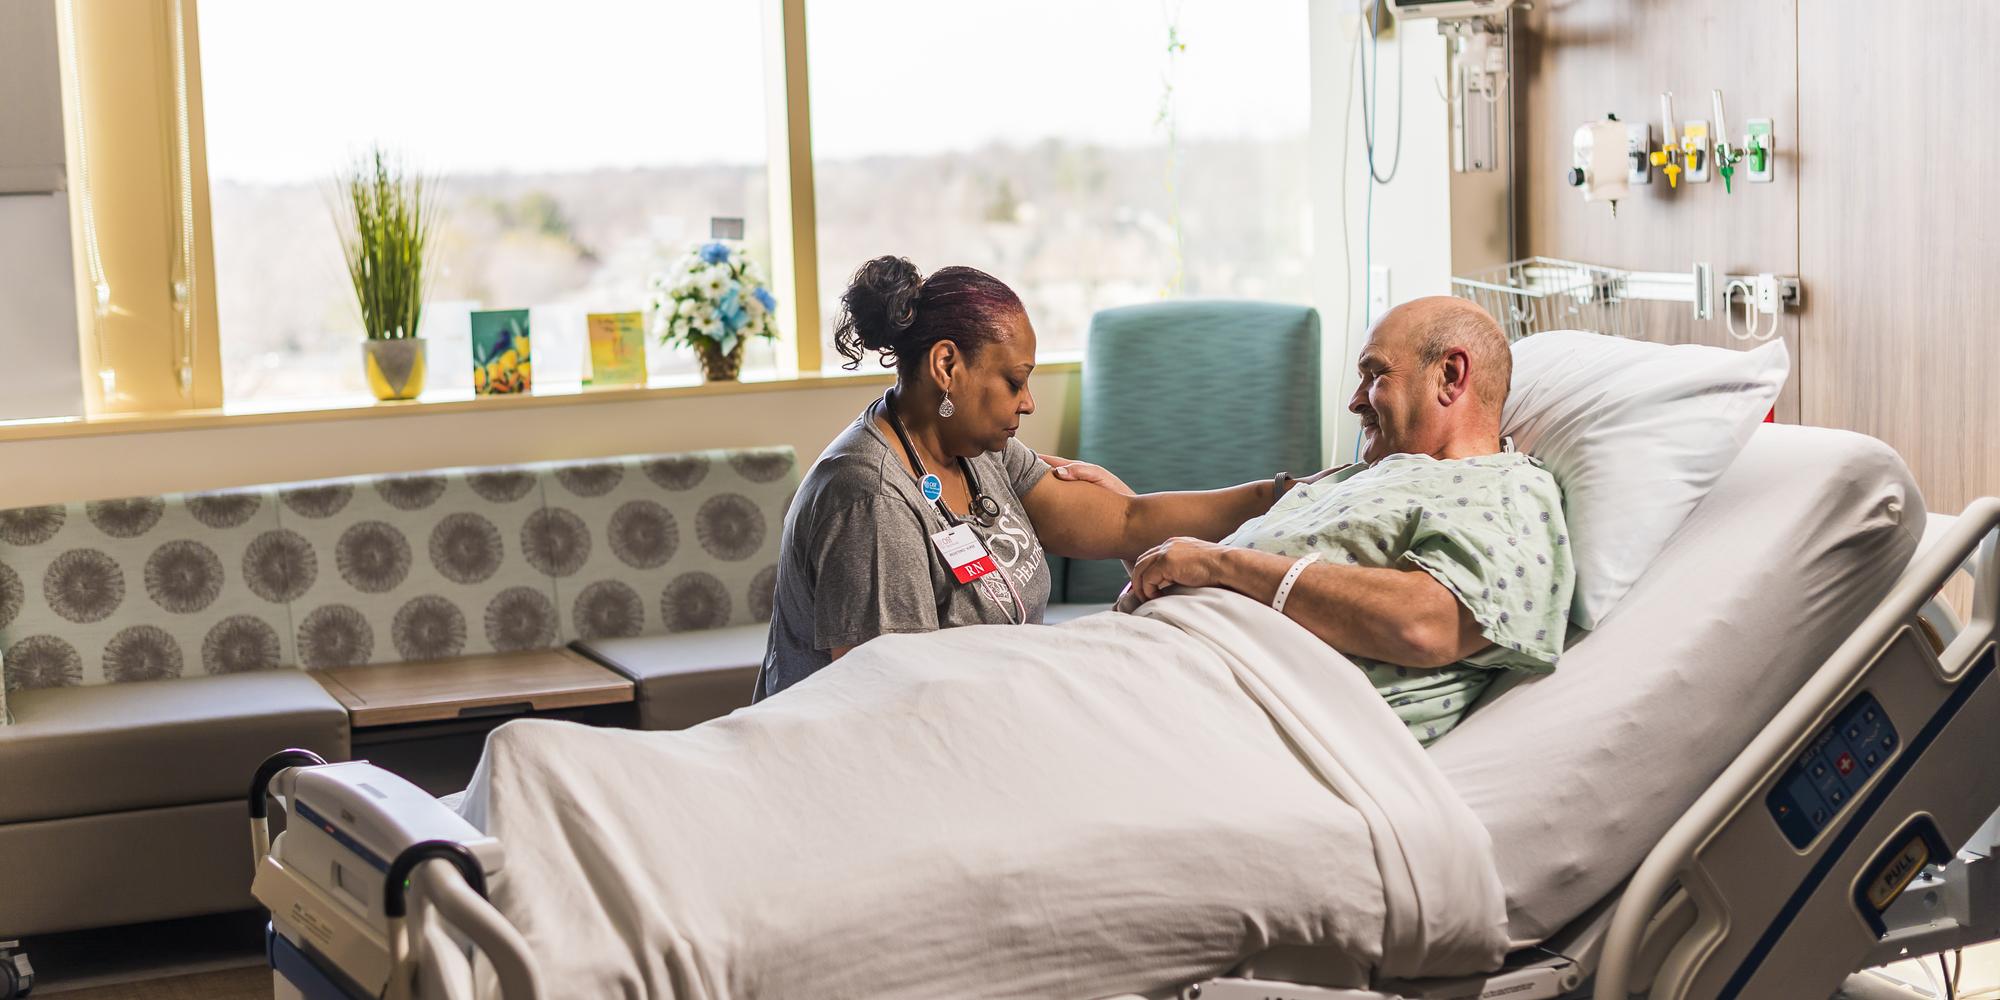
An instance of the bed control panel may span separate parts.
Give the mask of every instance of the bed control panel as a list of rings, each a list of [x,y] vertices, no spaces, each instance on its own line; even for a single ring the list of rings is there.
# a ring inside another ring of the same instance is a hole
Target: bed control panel
[[[1829,726],[1822,730],[1788,768],[1766,796],[1766,805],[1777,825],[1794,847],[1803,850],[1860,792],[1872,775],[1889,763],[1899,745],[1899,737],[1885,712],[1871,695],[1864,692],[1854,698]]]

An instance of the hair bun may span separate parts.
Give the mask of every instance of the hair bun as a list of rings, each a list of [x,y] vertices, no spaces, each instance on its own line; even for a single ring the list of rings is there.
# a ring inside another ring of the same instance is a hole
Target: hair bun
[[[905,257],[883,256],[870,260],[857,270],[842,298],[843,307],[862,346],[875,351],[893,350],[898,340],[915,322],[916,305],[923,279],[917,267]]]
[[[1013,318],[1025,315],[1019,296],[993,276],[971,267],[943,266],[926,277],[906,257],[882,256],[869,261],[856,271],[841,298],[842,308],[834,329],[834,348],[847,361],[841,367],[854,371],[870,351],[878,354],[883,365],[898,367],[898,380],[910,380],[931,345],[947,337],[968,358],[991,342],[1011,334]]]

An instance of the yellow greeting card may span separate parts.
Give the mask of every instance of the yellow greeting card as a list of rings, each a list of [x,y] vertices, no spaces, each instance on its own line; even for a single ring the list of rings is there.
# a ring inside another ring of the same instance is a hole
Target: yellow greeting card
[[[587,315],[589,350],[586,383],[595,386],[644,384],[647,376],[642,313],[637,312],[595,313]]]

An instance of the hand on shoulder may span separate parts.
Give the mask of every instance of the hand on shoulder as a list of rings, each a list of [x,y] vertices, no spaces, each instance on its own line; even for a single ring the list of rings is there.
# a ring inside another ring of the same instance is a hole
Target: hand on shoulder
[[[1135,496],[1135,491],[1107,469],[1094,464],[1046,454],[1038,454],[1038,458],[1052,468],[1052,475],[1060,480],[1095,484],[1123,496]]]

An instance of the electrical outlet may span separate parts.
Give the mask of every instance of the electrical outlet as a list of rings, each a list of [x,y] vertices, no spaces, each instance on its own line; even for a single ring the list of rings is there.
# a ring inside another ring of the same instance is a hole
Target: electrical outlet
[[[1377,265],[1371,267],[1369,275],[1368,296],[1369,307],[1368,311],[1370,318],[1379,318],[1390,309],[1390,269],[1386,266]]]
[[[1778,281],[1773,274],[1763,273],[1756,276],[1754,287],[1756,308],[1759,313],[1766,315],[1776,315],[1780,307],[1780,290]]]

